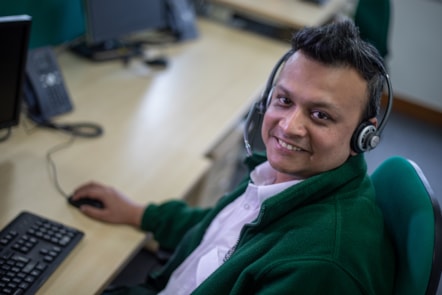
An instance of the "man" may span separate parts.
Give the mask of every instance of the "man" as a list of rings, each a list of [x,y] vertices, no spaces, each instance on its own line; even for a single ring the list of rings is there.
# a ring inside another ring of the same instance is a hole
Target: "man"
[[[144,286],[120,289],[118,294],[243,294],[392,294],[395,270],[394,251],[383,223],[382,216],[374,201],[374,190],[366,171],[366,163],[353,135],[361,124],[374,127],[385,75],[381,59],[374,47],[362,41],[354,24],[348,20],[318,28],[305,28],[295,35],[292,41],[292,49],[275,80],[270,81],[271,90],[260,106],[265,110],[261,133],[266,149],[266,156],[253,155],[246,160],[252,173],[236,190],[220,199],[217,205],[210,209],[190,208],[184,202],[176,200],[159,205],[151,204],[146,207],[134,203],[127,197],[110,187],[95,183],[86,184],[77,189],[73,199],[92,197],[104,202],[104,210],[83,206],[82,211],[87,215],[102,221],[128,224],[152,232],[161,246],[174,251],[174,255],[160,272],[152,274]]]

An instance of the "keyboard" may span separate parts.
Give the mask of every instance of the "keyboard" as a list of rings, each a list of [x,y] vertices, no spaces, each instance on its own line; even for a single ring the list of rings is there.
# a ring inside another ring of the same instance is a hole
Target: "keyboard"
[[[48,219],[29,212],[22,212],[0,231],[0,294],[34,294],[56,269],[65,259],[83,237],[84,233],[76,229]]]

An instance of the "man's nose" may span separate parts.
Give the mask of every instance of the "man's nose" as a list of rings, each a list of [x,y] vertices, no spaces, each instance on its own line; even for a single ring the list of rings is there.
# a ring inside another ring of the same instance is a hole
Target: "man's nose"
[[[295,108],[294,110],[289,113],[284,117],[280,120],[280,126],[288,136],[289,135],[305,136],[307,132],[307,117],[300,108]]]

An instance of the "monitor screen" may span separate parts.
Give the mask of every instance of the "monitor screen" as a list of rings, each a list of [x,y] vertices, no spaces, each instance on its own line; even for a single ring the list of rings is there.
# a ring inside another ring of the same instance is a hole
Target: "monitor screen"
[[[17,125],[19,121],[21,100],[28,47],[31,23],[31,17],[26,15],[14,16],[0,17],[0,41],[2,45],[0,49],[0,128],[5,128]]]
[[[85,15],[86,21],[86,40],[89,45],[122,38],[141,31],[149,29],[157,29],[166,28],[168,24],[167,18],[166,7],[163,0],[84,0]]]

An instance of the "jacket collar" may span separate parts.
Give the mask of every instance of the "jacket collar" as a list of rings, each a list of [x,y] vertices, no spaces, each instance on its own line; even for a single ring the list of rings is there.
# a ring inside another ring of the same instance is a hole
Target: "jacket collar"
[[[367,167],[363,153],[355,156],[350,157],[344,164],[337,168],[306,179],[301,182],[290,187],[263,202],[257,221],[251,228],[256,230],[269,224],[281,217],[293,211],[302,206],[321,201],[322,199],[331,198],[338,192],[342,193],[342,188],[344,185],[346,191],[358,188],[362,181],[369,179],[366,175]],[[245,191],[251,178],[245,178],[236,189],[236,190],[221,198],[219,202],[210,212],[206,217],[197,227],[207,228],[215,216],[226,206],[239,196]],[[246,163],[251,169],[267,160],[264,154],[258,154],[246,159]],[[197,238],[202,239],[205,231],[201,229],[200,234]]]
[[[345,186],[350,190],[359,186],[361,181],[365,178],[367,170],[365,159],[363,153],[349,158],[345,163],[335,169],[318,174],[286,189],[280,193],[266,200],[263,204],[261,210],[259,223],[265,223],[274,217],[283,215],[299,207],[314,203],[331,196],[340,189]],[[266,160],[266,156],[262,155],[255,155],[250,158],[246,159],[246,163],[251,169]],[[265,214],[268,210],[272,213]]]

